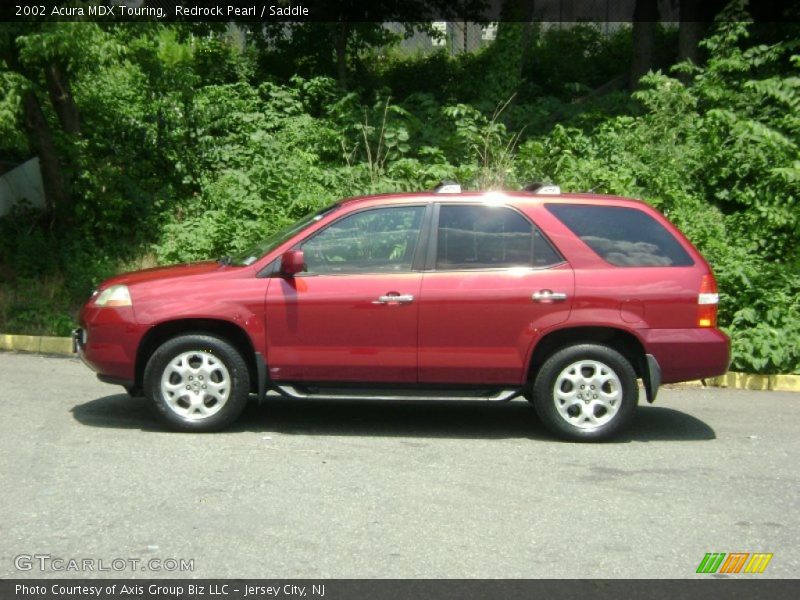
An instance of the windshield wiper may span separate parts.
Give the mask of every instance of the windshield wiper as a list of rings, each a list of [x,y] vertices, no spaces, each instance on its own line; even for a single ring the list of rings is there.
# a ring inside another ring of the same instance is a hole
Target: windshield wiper
[[[219,264],[227,266],[232,264],[232,257],[230,256],[223,256],[216,260]]]

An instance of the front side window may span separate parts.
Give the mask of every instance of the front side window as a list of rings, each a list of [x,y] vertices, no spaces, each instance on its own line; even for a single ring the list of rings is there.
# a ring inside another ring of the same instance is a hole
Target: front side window
[[[693,260],[671,233],[651,216],[640,210],[634,208],[614,206],[567,204],[552,204],[545,205],[547,209],[597,254],[612,265],[624,267],[687,266],[694,265]]]
[[[354,214],[337,221],[301,245],[303,251],[308,273],[316,274],[378,273],[385,272],[410,272],[418,241],[424,208],[415,206],[372,209]]]
[[[337,203],[314,213],[307,215],[284,229],[276,232],[248,249],[244,252],[231,258],[231,264],[241,266],[251,265],[264,255],[270,252],[313,223],[317,222],[340,207]]]
[[[517,212],[506,207],[442,205],[440,209],[437,237],[436,270],[451,270],[526,267],[543,267],[558,263],[562,260],[535,226]]]

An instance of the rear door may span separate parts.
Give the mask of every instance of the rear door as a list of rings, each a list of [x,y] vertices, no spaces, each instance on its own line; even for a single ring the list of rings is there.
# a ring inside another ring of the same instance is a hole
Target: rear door
[[[414,383],[417,378],[417,326],[421,273],[415,269],[415,257],[426,210],[426,206],[394,206],[367,209],[344,216],[299,245],[304,252],[307,271],[291,278],[277,277],[270,284],[267,294],[267,320],[268,360],[271,377],[277,381],[330,382],[383,382]]]
[[[420,383],[519,384],[525,377],[528,351],[541,330],[566,320],[570,311],[574,286],[572,270],[538,229],[528,218],[513,208],[483,204],[442,204],[435,207],[429,261],[422,280],[419,320],[419,379]]]

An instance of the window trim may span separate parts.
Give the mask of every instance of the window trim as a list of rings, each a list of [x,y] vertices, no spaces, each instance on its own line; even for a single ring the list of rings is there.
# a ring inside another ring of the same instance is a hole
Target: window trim
[[[523,212],[515,206],[507,204],[494,204],[489,207],[483,202],[435,202],[433,211],[428,241],[428,253],[426,258],[424,271],[429,272],[494,272],[525,269],[532,271],[540,271],[550,269],[568,263],[557,247],[549,238],[542,229]],[[506,208],[516,213],[531,225],[533,236],[533,230],[538,231],[541,237],[550,247],[554,254],[562,260],[545,266],[521,265],[516,266],[442,269],[436,267],[436,263],[438,248],[438,239],[440,212],[441,206],[463,206],[483,208]]]
[[[347,218],[360,214],[377,210],[409,208],[419,208],[423,209],[418,235],[410,269],[397,271],[365,271],[342,273],[315,273],[301,272],[294,275],[295,278],[314,277],[376,275],[394,275],[414,273],[422,270],[420,266],[424,257],[423,236],[430,225],[431,215],[431,203],[418,202],[420,203],[371,206],[359,209],[343,214],[320,229],[291,245],[290,250],[300,250],[301,246],[324,232],[331,227]],[[278,265],[278,270],[273,276],[281,276]],[[276,263],[280,265],[280,256]]]

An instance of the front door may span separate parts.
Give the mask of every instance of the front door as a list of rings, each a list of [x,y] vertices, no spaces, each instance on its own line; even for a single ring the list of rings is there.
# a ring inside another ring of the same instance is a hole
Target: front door
[[[344,216],[298,245],[304,252],[307,270],[291,278],[281,277],[271,280],[267,294],[266,320],[270,376],[276,381],[293,382],[380,382],[413,383],[417,380],[417,326],[421,273],[413,268],[425,210],[425,206],[396,206],[368,209]]]

